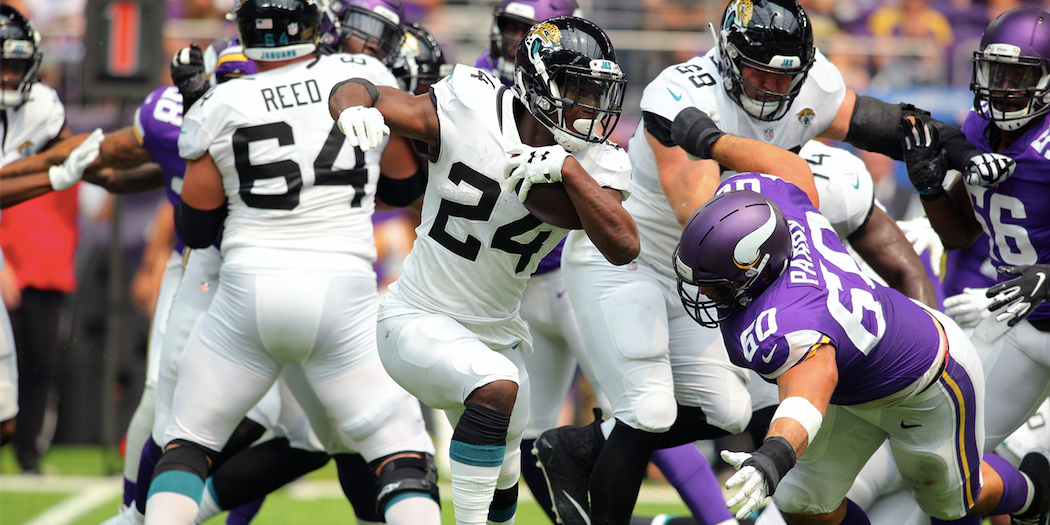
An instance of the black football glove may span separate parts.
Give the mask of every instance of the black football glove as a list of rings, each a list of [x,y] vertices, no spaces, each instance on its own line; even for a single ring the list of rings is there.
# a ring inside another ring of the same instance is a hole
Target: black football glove
[[[202,51],[194,42],[188,47],[184,48],[175,54],[171,63],[170,70],[173,83],[179,90],[183,98],[184,116],[189,109],[209,88]]]
[[[1050,265],[1042,264],[1034,265],[1008,266],[999,266],[997,269],[1000,274],[1017,277],[995,285],[987,289],[986,296],[995,300],[987,307],[989,311],[995,312],[1005,307],[1003,311],[997,313],[995,318],[997,322],[1008,321],[1007,325],[1012,327],[1022,320],[1036,308],[1050,297]]]
[[[921,115],[914,115],[914,122],[907,118],[902,118],[898,128],[898,133],[902,144],[904,160],[906,164],[908,176],[918,193],[925,198],[938,195],[944,191],[942,186],[946,171],[946,158],[941,146],[940,136],[937,128],[930,124],[929,119]]]
[[[672,138],[676,145],[681,146],[692,160],[702,159],[711,159],[711,150],[715,142],[725,134],[717,126],[708,113],[695,107],[690,107],[683,110],[677,115],[672,124]]]

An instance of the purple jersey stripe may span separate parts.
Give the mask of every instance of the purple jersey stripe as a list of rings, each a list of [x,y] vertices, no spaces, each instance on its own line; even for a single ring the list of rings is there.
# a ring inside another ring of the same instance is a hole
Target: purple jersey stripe
[[[955,410],[956,440],[955,444],[957,465],[964,477],[964,502],[967,509],[972,508],[980,491],[980,478],[981,456],[978,446],[976,428],[976,395],[973,384],[964,367],[947,354],[945,367],[939,380]]]

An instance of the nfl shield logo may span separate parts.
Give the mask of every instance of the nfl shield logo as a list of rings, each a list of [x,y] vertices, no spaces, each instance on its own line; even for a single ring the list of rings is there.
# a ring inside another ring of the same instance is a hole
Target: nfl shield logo
[[[289,36],[295,36],[299,31],[298,24],[295,22],[293,22],[288,24],[287,28],[287,32]]]
[[[773,128],[766,128],[764,131],[764,136],[767,141],[772,141],[774,137],[774,132]]]

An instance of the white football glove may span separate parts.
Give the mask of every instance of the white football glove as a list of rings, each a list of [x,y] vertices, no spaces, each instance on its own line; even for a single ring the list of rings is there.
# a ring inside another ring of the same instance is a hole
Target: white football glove
[[[947,298],[943,301],[944,313],[953,319],[961,328],[972,328],[977,326],[980,322],[992,313],[987,309],[995,299],[986,296],[987,288],[964,288],[963,293]]]
[[[363,152],[378,147],[381,143],[385,135],[389,135],[390,131],[381,112],[373,107],[354,106],[346,109],[341,112],[338,119],[338,126],[345,136],[349,145],[360,148]]]
[[[561,182],[561,167],[569,154],[564,148],[558,145],[533,148],[527,145],[523,145],[506,151],[511,157],[504,170],[504,177],[508,179],[512,191],[521,180],[521,186],[517,190],[519,201],[524,203],[533,184]]]
[[[84,171],[100,154],[100,146],[104,138],[104,134],[101,128],[96,128],[83,142],[72,150],[67,158],[62,164],[49,167],[49,179],[53,190],[60,191],[70,188],[80,181]]]
[[[726,503],[726,508],[731,508],[742,502],[744,503],[737,512],[735,516],[737,520],[745,519],[761,506],[768,494],[767,482],[762,472],[752,466],[740,466],[753,455],[749,453],[733,452],[724,449],[720,455],[723,460],[738,470],[726,483],[725,487],[729,489],[738,485],[742,485],[738,492]]]
[[[930,265],[935,276],[940,277],[942,273],[943,259],[945,251],[939,236],[932,227],[927,217],[917,217],[910,220],[897,222],[898,227],[905,233],[906,238],[912,245],[918,255],[928,250],[930,258]]]
[[[971,158],[969,164],[963,174],[964,182],[969,185],[988,186],[995,186],[1011,176],[1016,166],[1015,162],[1012,158],[996,153],[982,153]]]

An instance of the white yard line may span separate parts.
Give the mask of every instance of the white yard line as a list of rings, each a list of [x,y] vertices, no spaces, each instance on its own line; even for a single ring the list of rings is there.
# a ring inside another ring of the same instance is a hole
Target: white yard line
[[[109,501],[120,495],[123,490],[121,476],[101,477],[73,476],[0,476],[0,492],[74,492],[71,496],[48,509],[24,525],[65,525],[71,523],[100,505]]]

